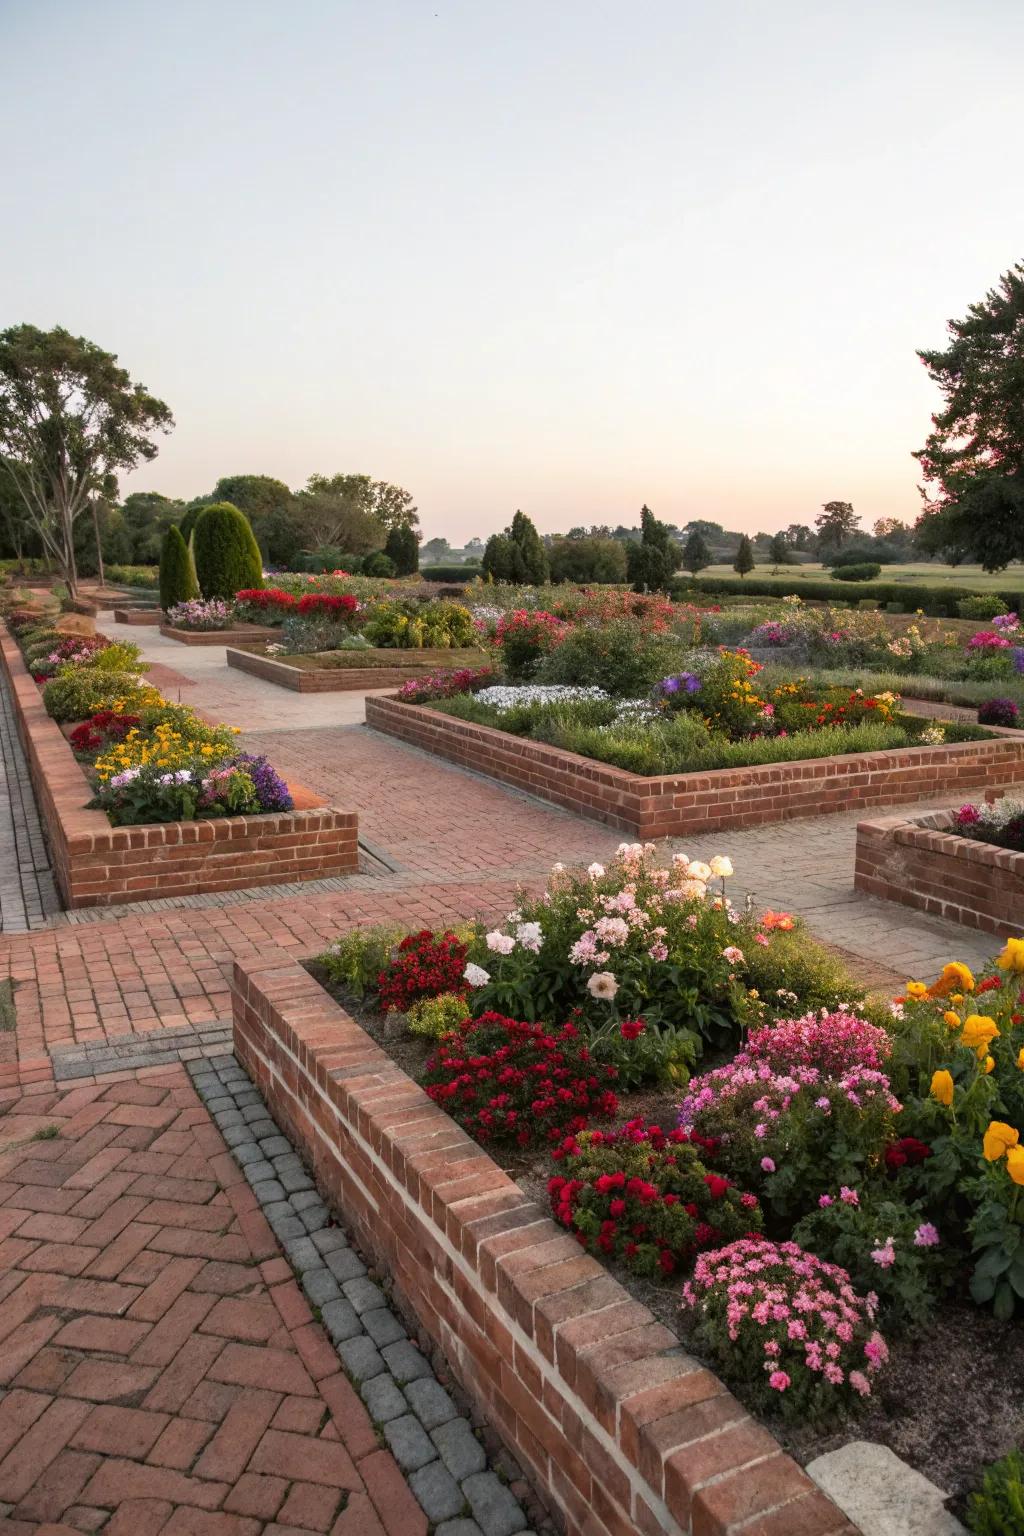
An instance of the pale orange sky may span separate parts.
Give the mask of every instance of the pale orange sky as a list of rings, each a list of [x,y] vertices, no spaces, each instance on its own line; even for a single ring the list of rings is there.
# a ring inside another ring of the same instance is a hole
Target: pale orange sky
[[[945,320],[982,296],[1024,248],[1019,79],[1024,13],[1017,0],[837,0],[812,6],[804,0],[559,0],[457,0],[246,0],[91,0],[0,1],[0,43],[9,69],[0,107],[5,143],[5,238],[0,244],[0,323],[63,324],[108,348],[174,410],[178,425],[154,462],[123,485],[187,497],[209,491],[221,473],[266,472],[299,486],[312,471],[362,471],[407,485],[417,500],[426,537],[486,535],[522,506],[545,532],[594,521],[634,521],[643,501],[672,523],[703,515],[749,531],[811,520],[826,499],[850,499],[864,519],[917,516],[916,461],[937,398],[913,350],[941,342]]]

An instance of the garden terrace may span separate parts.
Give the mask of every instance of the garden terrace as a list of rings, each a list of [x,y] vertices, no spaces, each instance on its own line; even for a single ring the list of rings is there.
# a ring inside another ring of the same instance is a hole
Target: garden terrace
[[[458,719],[426,706],[405,703],[393,697],[366,698],[367,724],[410,744],[580,814],[624,830],[641,839],[680,835],[702,829],[721,830],[872,806],[891,805],[1024,781],[1024,736],[991,739],[648,777],[487,726]]]
[[[355,691],[398,686],[410,679],[440,668],[479,667],[488,663],[486,653],[476,649],[451,649],[427,648],[416,650],[381,648],[342,650],[311,655],[267,656],[262,649],[229,646],[226,655],[228,666],[299,693]]]
[[[1024,935],[1024,853],[958,835],[954,829],[956,813],[950,809],[908,819],[897,816],[862,822],[857,829],[855,887],[866,894],[892,901],[974,928],[1007,937]]]
[[[465,1388],[563,1518],[570,1536],[583,1536],[595,1519],[609,1532],[717,1536],[755,1526],[763,1536],[856,1536],[855,1529],[712,1374],[679,1348],[678,1340],[549,1219],[469,1137],[405,1075],[299,964],[280,952],[235,967],[232,995],[235,1052],[365,1249],[390,1272],[397,1292],[447,1358]]]
[[[93,792],[61,729],[49,716],[15,643],[5,628],[0,629],[0,660],[12,697],[17,731],[24,749],[60,892],[69,908],[117,904],[321,878],[358,869],[357,815],[327,805],[296,811],[114,828],[103,811],[86,809]]]

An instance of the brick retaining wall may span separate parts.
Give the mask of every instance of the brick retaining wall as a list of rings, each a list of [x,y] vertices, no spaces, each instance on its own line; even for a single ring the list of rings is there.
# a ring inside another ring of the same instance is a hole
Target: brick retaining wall
[[[439,653],[441,658],[429,665],[405,663],[359,667],[338,667],[307,669],[287,664],[280,659],[229,647],[227,651],[228,665],[272,683],[300,693],[315,693],[335,691],[365,691],[399,686],[408,679],[422,676],[432,666],[444,666],[443,652]],[[394,657],[402,653],[391,650],[390,655]],[[481,654],[480,665],[487,659]]]
[[[1024,936],[1024,854],[959,836],[949,830],[953,822],[953,810],[907,819],[898,816],[859,823],[856,833],[855,887],[870,895],[897,902],[1000,937]]]
[[[165,622],[160,622],[160,634],[186,645],[195,646],[227,645],[232,642],[237,643],[248,641],[270,641],[279,637],[280,630],[266,626],[243,624],[237,624],[226,630],[202,631],[193,631],[177,628]]]
[[[235,963],[232,989],[235,1051],[366,1251],[374,1255],[474,1401],[530,1474],[543,1497],[564,1515],[568,1536],[823,1536],[858,1536],[854,1528],[712,1374],[682,1350],[679,1341],[546,1214],[408,1077],[290,956],[281,951],[254,964]]]
[[[931,747],[920,747],[676,775],[646,777],[421,706],[386,697],[365,700],[368,725],[449,760],[580,814],[622,829],[643,840],[706,829],[720,830],[881,805],[911,802],[1024,781],[1024,735]]]
[[[60,727],[47,715],[40,693],[28,672],[13,637],[0,625],[0,664],[11,691],[18,734],[24,748],[57,882],[67,908],[105,905],[328,877],[359,868],[357,814],[329,807],[274,814],[113,828],[102,811],[84,809],[93,792]]]
[[[163,624],[163,613],[158,607],[115,607],[113,611],[115,622],[126,624],[158,627]]]

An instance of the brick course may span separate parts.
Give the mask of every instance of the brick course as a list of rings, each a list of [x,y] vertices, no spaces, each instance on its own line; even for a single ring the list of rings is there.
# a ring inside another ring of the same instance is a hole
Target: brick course
[[[383,1052],[298,963],[281,950],[254,964],[235,963],[232,993],[236,1053],[367,1251],[373,1253],[472,1397],[550,1502],[562,1510],[570,1536],[621,1536],[640,1530],[682,1536],[723,1536],[774,1515],[809,1536],[855,1536],[854,1529],[723,1386],[566,1234]],[[707,1439],[727,1426],[729,1437],[717,1457]]]
[[[276,814],[113,828],[102,811],[85,809],[93,792],[60,727],[50,719],[12,637],[0,627],[0,661],[11,692],[17,730],[24,749],[59,888],[68,908],[105,905],[328,877],[358,868],[358,819],[355,813],[327,807]]]
[[[955,812],[951,810],[908,819],[897,816],[859,823],[857,830],[855,873],[855,888],[870,895],[897,902],[967,926],[1006,937],[1024,935],[1024,854],[960,836],[951,831]]]
[[[392,659],[403,654],[394,650],[383,652],[389,659],[388,664],[360,667],[338,667],[311,669],[299,668],[279,659],[229,647],[227,651],[228,666],[299,693],[315,693],[337,691],[365,691],[399,686],[408,679],[421,676],[433,667],[444,667],[447,653],[449,666],[451,653],[442,650],[430,653],[431,660],[425,664],[423,651],[415,653],[416,661],[398,662]],[[482,652],[479,659],[480,666],[487,661]]]
[[[189,646],[202,646],[225,645],[233,641],[237,643],[248,641],[274,640],[279,636],[279,630],[266,626],[239,623],[226,630],[196,631],[177,628],[165,622],[160,622],[160,633],[166,637]]]
[[[693,773],[645,777],[555,747],[514,736],[491,727],[460,720],[424,706],[404,703],[392,697],[366,698],[367,724],[410,744],[590,818],[607,823],[643,839],[681,835],[703,829],[717,831],[874,806],[926,800],[945,794],[1024,782],[1024,734],[934,747],[919,747]]]

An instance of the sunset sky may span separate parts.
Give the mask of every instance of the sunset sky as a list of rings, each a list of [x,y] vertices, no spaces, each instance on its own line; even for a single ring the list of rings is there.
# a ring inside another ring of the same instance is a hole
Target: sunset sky
[[[209,491],[220,474],[260,471],[299,486],[312,471],[364,471],[412,490],[426,535],[487,535],[522,506],[545,532],[593,521],[634,521],[642,501],[671,523],[706,516],[749,531],[809,520],[828,498],[850,499],[864,518],[917,516],[916,461],[937,398],[916,355],[1024,254],[1020,96],[1024,9],[1018,0],[746,0],[174,0],[0,0],[0,45],[6,65],[0,115],[5,146],[0,323],[61,324],[107,347],[173,409],[178,424],[153,463],[122,486],[188,497]]]

